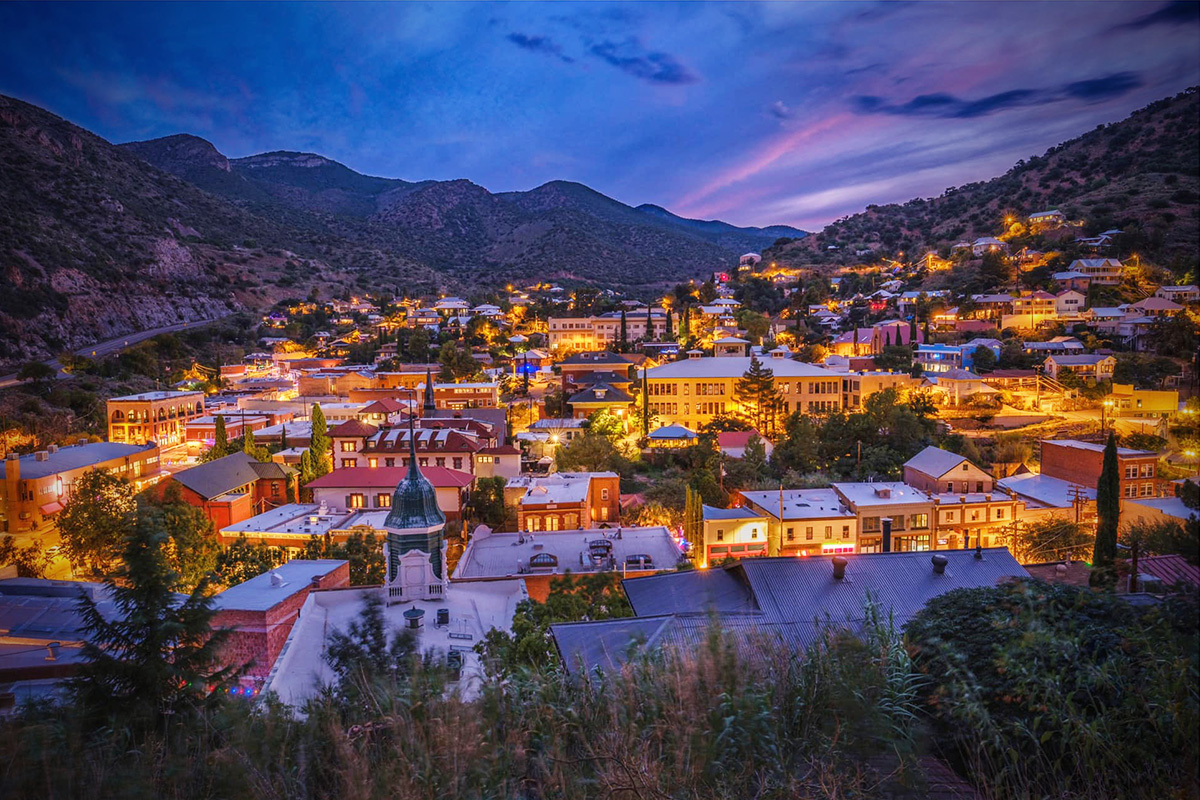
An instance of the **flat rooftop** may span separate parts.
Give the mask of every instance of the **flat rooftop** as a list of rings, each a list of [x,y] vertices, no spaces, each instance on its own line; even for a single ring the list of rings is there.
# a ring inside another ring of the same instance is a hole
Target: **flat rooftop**
[[[293,504],[283,505],[220,530],[222,536],[235,537],[243,533],[252,538],[257,535],[281,534],[302,535],[321,535],[330,531],[344,530],[361,525],[381,529],[389,509],[353,511],[314,504]]]
[[[524,576],[534,574],[586,573],[621,569],[633,556],[649,556],[649,561],[637,569],[673,570],[683,556],[682,550],[666,527],[587,529],[532,533],[484,533],[478,528],[452,575],[454,580],[466,580]],[[597,562],[592,561],[590,543],[605,539],[611,547],[611,561]],[[530,569],[530,558],[549,555],[553,557],[555,563]]]
[[[1050,445],[1102,453],[1105,448],[1104,444],[1075,440],[1042,440],[1042,445],[1050,444]],[[1121,457],[1152,457],[1157,458],[1157,453],[1150,451],[1118,447],[1117,454]]]
[[[218,593],[213,598],[212,607],[217,610],[267,611],[299,591],[311,587],[313,578],[326,576],[348,561],[329,559],[310,560],[296,559]]]
[[[108,402],[138,402],[157,401],[173,399],[180,399],[186,397],[203,397],[205,393],[198,391],[155,391],[117,397],[108,398]]]
[[[835,518],[854,519],[855,515],[846,505],[836,491],[831,489],[819,489],[787,490],[782,492],[783,520],[793,520]],[[776,518],[780,519],[780,491],[764,491],[742,492],[743,497],[763,509]]]
[[[751,357],[702,357],[687,359],[662,365],[647,370],[647,379],[668,379],[741,378],[750,367]],[[842,375],[824,367],[783,358],[758,359],[764,367],[771,370],[776,378],[806,377],[821,378],[836,378]]]
[[[902,505],[929,502],[930,496],[902,482],[854,482],[852,483],[833,483],[833,487],[847,502],[856,507],[863,506]]]
[[[45,460],[38,460],[35,453],[19,456],[20,479],[24,480],[41,478],[60,473],[88,467],[115,459],[134,456],[158,448],[155,444],[137,445],[108,442],[97,442],[60,447],[55,452],[41,451],[47,453]],[[0,478],[7,476],[7,459],[0,460]]]
[[[1096,489],[1042,474],[1021,474],[997,480],[998,486],[1037,503],[1044,507],[1061,508],[1071,508],[1076,496],[1085,501],[1095,502],[1096,498]]]

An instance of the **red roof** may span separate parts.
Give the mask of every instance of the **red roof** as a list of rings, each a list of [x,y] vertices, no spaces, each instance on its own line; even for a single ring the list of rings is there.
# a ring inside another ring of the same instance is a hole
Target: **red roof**
[[[1200,567],[1190,564],[1183,556],[1175,554],[1155,556],[1145,556],[1138,559],[1138,572],[1152,575],[1160,579],[1167,586],[1183,583],[1195,587],[1200,586]]]
[[[350,419],[328,430],[328,436],[333,437],[366,437],[374,434],[379,430],[376,427],[362,422],[356,419]]]
[[[337,469],[308,483],[309,488],[363,488],[367,489],[388,488],[395,488],[406,474],[407,467],[354,467]],[[434,487],[441,488],[453,487],[462,488],[472,484],[473,476],[468,473],[443,467],[431,466],[422,466],[421,473]]]
[[[377,399],[364,408],[364,412],[369,412],[373,413],[377,412],[392,413],[408,409],[408,404],[391,397]]]
[[[745,448],[752,436],[760,435],[754,430],[746,431],[724,432],[718,433],[717,439],[719,447],[724,448]]]
[[[477,451],[481,454],[490,455],[520,455],[521,451],[516,447],[509,445],[502,445],[504,446],[490,447]]]

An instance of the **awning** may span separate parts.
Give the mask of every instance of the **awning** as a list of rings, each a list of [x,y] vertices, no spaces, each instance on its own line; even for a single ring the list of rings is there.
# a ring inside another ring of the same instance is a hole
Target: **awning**
[[[48,516],[60,512],[63,508],[62,504],[56,501],[40,506],[40,512],[42,516]]]

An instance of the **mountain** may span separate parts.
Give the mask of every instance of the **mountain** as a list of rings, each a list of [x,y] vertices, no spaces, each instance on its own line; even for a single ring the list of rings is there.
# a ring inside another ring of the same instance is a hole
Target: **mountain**
[[[633,208],[576,182],[552,181],[529,191],[493,193],[467,180],[413,182],[364,175],[318,154],[279,151],[224,161],[213,158],[216,147],[188,148],[196,158],[184,162],[178,136],[121,145],[150,163],[255,212],[282,222],[395,252],[470,284],[528,279],[588,282],[619,286],[664,285],[724,266],[748,249],[765,247],[781,235],[804,236],[804,232],[792,228],[760,229],[682,219],[656,206]]]
[[[259,214],[147,163],[128,148],[120,148],[29,103],[0,96],[0,371],[28,359],[41,358],[126,333],[219,316],[241,308],[256,308],[313,288],[339,292],[353,285],[363,264],[391,277],[391,283],[436,288],[436,276],[427,268],[405,258],[358,245],[329,232],[290,224],[286,219]],[[159,157],[179,171],[195,170],[193,177],[223,175],[232,182],[237,175],[218,152],[196,137],[175,137],[156,146]]]
[[[999,234],[1006,216],[1020,219],[1042,210],[1059,209],[1070,219],[1084,221],[1083,229],[1071,229],[1068,239],[1116,228],[1123,230],[1125,250],[1183,272],[1196,266],[1200,242],[1200,90],[1194,87],[1175,96],[1152,103],[1119,122],[1101,126],[1017,164],[1002,176],[950,189],[939,197],[914,199],[902,204],[871,205],[863,212],[841,219],[803,240],[772,248],[764,257],[792,265],[842,262],[867,249],[873,256],[920,252],[926,248],[946,250],[956,242]],[[1048,248],[1063,242],[1050,240],[1040,244]]]
[[[696,220],[680,217],[659,206],[651,204],[644,204],[637,207],[638,211],[664,219],[694,231],[714,242],[730,248],[742,250],[758,250],[774,244],[779,238],[802,239],[809,233],[783,224],[764,227],[737,227],[721,221]]]

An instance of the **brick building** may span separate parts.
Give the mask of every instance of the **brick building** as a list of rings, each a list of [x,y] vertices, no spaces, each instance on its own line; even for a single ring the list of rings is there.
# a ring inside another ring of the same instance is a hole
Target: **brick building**
[[[1041,445],[1041,474],[1094,489],[1098,484],[1103,462],[1104,444],[1073,440],[1042,440]],[[1155,497],[1160,495],[1156,473],[1158,455],[1151,451],[1118,448],[1117,453],[1121,492],[1121,498]]]
[[[204,511],[217,530],[245,520],[266,509],[277,507],[289,502],[289,486],[293,499],[298,489],[296,469],[275,462],[260,462],[245,453],[239,452],[174,474],[155,488],[155,494],[160,497],[177,490],[179,499]]]
[[[620,507],[620,480],[618,474],[607,472],[560,473],[544,476],[522,476],[510,478],[505,490],[506,502],[516,504],[518,513],[518,529],[524,531],[548,531],[569,530],[618,523]]]
[[[108,439],[113,442],[136,444],[154,442],[162,446],[172,446],[185,442],[185,424],[204,415],[204,394],[200,392],[178,391],[156,391],[107,399],[106,407],[108,426]]]

